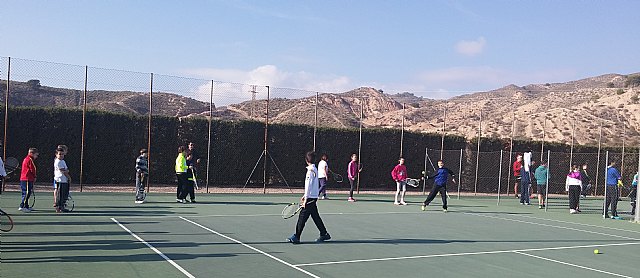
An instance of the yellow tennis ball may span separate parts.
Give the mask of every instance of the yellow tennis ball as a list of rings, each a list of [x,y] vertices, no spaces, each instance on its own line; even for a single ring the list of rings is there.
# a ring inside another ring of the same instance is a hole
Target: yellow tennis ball
[[[599,250],[597,249],[596,248],[593,252],[595,253],[593,254],[599,254]]]

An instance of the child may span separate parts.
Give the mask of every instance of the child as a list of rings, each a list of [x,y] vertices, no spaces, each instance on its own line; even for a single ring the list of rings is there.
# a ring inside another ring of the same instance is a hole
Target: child
[[[58,200],[57,195],[59,190],[56,182],[54,178],[53,183],[53,198],[54,202],[53,207],[57,208],[57,204],[56,200]],[[65,145],[58,145],[56,148],[56,152],[61,151],[62,151],[64,156],[66,156],[68,152],[68,147]]]
[[[396,190],[394,205],[406,205],[404,198],[406,192],[406,188],[407,170],[404,164],[405,160],[401,157],[399,160],[399,164],[395,166],[391,173],[393,179],[396,183],[397,187],[397,192]],[[400,196],[400,201],[398,200]]]
[[[149,172],[148,168],[147,149],[140,149],[140,156],[136,160],[136,195],[135,204],[141,204],[145,202],[145,182],[147,179]]]
[[[549,178],[549,173],[548,169],[547,164],[545,161],[541,161],[540,166],[536,168],[534,175],[537,183],[537,190],[538,196],[539,209],[541,209],[545,207],[545,202],[546,188],[547,182]]]
[[[68,168],[64,159],[64,150],[61,148],[56,151],[56,158],[54,161],[54,179],[58,193],[57,192],[56,207],[56,213],[64,212],[68,212],[65,206],[69,193],[69,184],[71,179]]]
[[[328,199],[326,195],[326,188],[329,170],[328,163],[327,164],[328,159],[328,155],[324,154],[321,156],[321,160],[318,164],[318,169],[319,187],[319,193],[320,199]]]
[[[357,201],[353,198],[353,192],[358,181],[358,173],[360,172],[360,168],[358,162],[358,158],[356,154],[354,153],[351,157],[351,161],[349,162],[347,172],[348,170],[348,177],[350,184],[350,194],[348,200],[349,202],[353,202]]]
[[[570,214],[574,214],[578,212],[577,210],[581,191],[582,187],[582,182],[579,168],[576,164],[572,166],[572,171],[567,175],[566,180],[566,190],[569,196],[569,200]]]
[[[591,179],[587,172],[588,164],[583,162],[582,169],[580,172],[582,180],[582,182],[581,195],[586,198],[587,194],[588,194],[592,186],[591,183]]]
[[[305,180],[305,192],[301,200],[302,211],[300,211],[296,227],[296,232],[286,240],[294,244],[300,244],[300,238],[307,220],[311,216],[320,233],[320,237],[315,242],[323,242],[332,238],[327,231],[321,218],[318,211],[317,204],[319,188],[318,181],[318,171],[313,163],[315,160],[315,152],[307,152],[305,158],[307,165],[307,170]]]
[[[446,185],[449,176],[452,176],[452,182],[456,183],[455,182],[455,174],[450,170],[444,166],[444,162],[440,159],[437,163],[439,168],[435,176],[431,177],[427,176],[426,179],[434,179],[434,187],[421,207],[422,212],[426,210],[426,208],[435,197],[438,192],[440,193],[442,199],[443,205],[443,212],[447,212],[447,196]]]
[[[36,172],[37,170],[35,165],[34,160],[38,158],[39,153],[36,148],[31,148],[28,150],[28,154],[23,160],[21,170],[20,184],[22,193],[22,197],[21,202],[19,207],[19,211],[26,212],[30,212],[33,210],[29,206],[28,201],[33,191],[33,187],[36,177]]]
[[[186,157],[187,169],[186,176],[187,174],[187,182],[185,187],[183,190],[182,199],[186,201],[186,196],[189,195],[190,197],[191,203],[196,203],[195,196],[195,190],[194,183],[196,182],[194,179],[195,175],[194,174],[196,169],[195,166],[195,162],[193,158],[192,153],[188,152]]]
[[[522,155],[518,154],[512,168],[513,168],[514,184],[514,193],[516,198],[519,198],[518,191],[518,185],[521,181],[521,170],[523,166],[522,157]]]
[[[531,182],[530,173],[525,169],[529,168],[522,167],[520,171],[522,172],[520,173],[521,179],[521,183],[520,190],[521,188],[520,197],[520,204],[523,205],[530,205],[530,196],[529,191],[531,186]]]
[[[186,148],[183,146],[178,146],[178,155],[175,162],[175,169],[177,180],[177,191],[176,193],[177,199],[175,200],[179,203],[186,203],[186,200],[182,197],[184,197],[182,193],[185,189],[187,182],[187,176],[186,171],[187,173],[186,156]]]

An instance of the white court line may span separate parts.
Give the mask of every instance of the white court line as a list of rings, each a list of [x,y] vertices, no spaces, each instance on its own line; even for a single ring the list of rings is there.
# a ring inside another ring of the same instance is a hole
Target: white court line
[[[597,225],[580,223],[576,222],[557,220],[544,218],[531,216],[524,215],[520,215],[520,217],[522,217],[534,219],[543,220],[561,223],[570,224],[580,225],[585,226],[598,228],[614,230],[632,233],[640,233],[640,231],[638,231],[623,229],[613,227],[601,226]]]
[[[640,239],[622,236],[604,233],[591,231],[568,227],[554,225],[532,222],[508,218],[493,216],[479,214],[473,213],[463,213],[466,214],[483,217],[487,218],[491,218],[501,220],[516,222],[535,225],[540,226],[550,227],[569,230],[582,232],[587,233],[602,235],[610,237],[615,237],[630,240],[638,241]]]
[[[299,271],[308,275],[312,277],[318,278],[320,277],[303,269],[297,266],[291,264],[285,261],[263,251],[228,236],[224,235],[209,228],[193,221],[180,216],[181,219],[199,227],[212,233],[241,245],[257,252],[266,256],[283,264]]]
[[[640,245],[640,242],[635,242],[631,243],[625,243],[603,244],[592,245],[572,246],[540,248],[508,250],[484,251],[476,252],[454,253],[442,254],[409,256],[367,259],[336,261],[313,263],[300,264],[294,265],[299,267],[306,266],[332,265],[336,264],[359,263],[368,262],[387,261],[411,259],[417,259],[441,257],[446,257],[463,256],[474,255],[497,254],[504,253],[527,252],[537,251],[560,250],[598,247],[596,248],[615,246]]]
[[[339,212],[323,212],[322,215],[370,215],[393,214],[425,214],[425,212],[353,212],[349,213]],[[204,215],[200,215],[188,216],[191,218],[196,218],[219,217],[254,217],[277,216],[281,216],[281,212],[276,214],[218,214]],[[135,218],[153,219],[180,218],[180,216],[174,215],[164,215],[160,216],[123,216],[117,217],[123,219],[137,219]]]
[[[139,241],[144,244],[168,262],[185,275],[190,278],[195,278],[195,276],[194,276],[184,269],[179,265],[165,255],[160,251],[144,240],[135,234],[118,221],[114,218],[111,218],[112,222],[113,221]]]
[[[514,253],[536,258],[561,264],[579,268],[588,270],[602,273],[614,276],[630,278],[634,278],[633,277],[609,272],[592,268],[587,267],[570,263],[565,262],[552,259],[534,255],[521,252],[517,251],[514,251]]]

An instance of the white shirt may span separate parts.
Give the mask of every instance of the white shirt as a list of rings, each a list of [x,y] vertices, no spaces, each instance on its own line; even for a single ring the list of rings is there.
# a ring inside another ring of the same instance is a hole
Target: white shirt
[[[523,155],[524,165],[525,171],[528,172],[530,171],[531,161],[532,157],[532,153],[530,152],[525,152]]]
[[[307,166],[307,171],[305,179],[305,192],[304,197],[309,198],[315,198],[317,199],[319,195],[319,190],[318,171],[314,164],[310,164],[312,165]]]
[[[326,161],[325,160],[321,160],[318,165],[318,178],[327,178],[327,171],[328,165]]]
[[[6,170],[5,169],[4,164],[1,158],[0,159],[0,176],[4,177],[7,176]]]
[[[61,170],[66,170],[68,169],[65,161],[57,158],[54,161],[54,181],[62,183],[68,183],[68,181],[67,177],[63,174]]]

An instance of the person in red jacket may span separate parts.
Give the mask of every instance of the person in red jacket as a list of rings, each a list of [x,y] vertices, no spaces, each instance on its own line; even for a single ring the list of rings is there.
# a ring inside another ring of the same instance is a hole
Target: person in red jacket
[[[519,198],[518,191],[518,185],[521,181],[521,169],[523,166],[523,159],[522,155],[518,154],[516,160],[513,164],[514,187],[514,193],[516,198]]]
[[[397,187],[397,192],[396,190],[394,205],[406,205],[404,198],[406,192],[406,188],[407,170],[404,164],[405,160],[401,157],[399,160],[399,164],[395,166],[391,173],[393,179],[396,183]]]
[[[38,157],[39,153],[36,148],[30,148],[27,155],[24,159],[22,163],[21,171],[20,182],[22,193],[22,199],[19,207],[19,211],[27,212],[31,212],[32,210],[28,203],[29,198],[31,195],[33,190],[33,186],[36,178],[36,167],[34,161]]]

